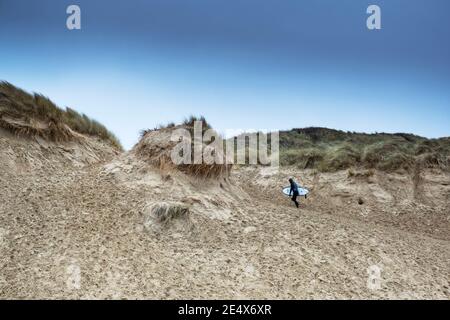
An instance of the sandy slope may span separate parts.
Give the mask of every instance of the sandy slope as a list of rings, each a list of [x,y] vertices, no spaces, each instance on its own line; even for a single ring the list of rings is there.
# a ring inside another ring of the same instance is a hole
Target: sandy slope
[[[176,172],[161,172],[140,161],[131,153],[117,155],[98,141],[87,139],[84,145],[57,145],[14,138],[2,132],[0,136],[0,298],[313,298],[450,298],[450,175],[436,172],[425,172],[419,178],[377,172],[371,177],[348,177],[347,172],[325,174],[289,169],[277,172],[267,168],[239,168],[233,171],[230,178],[219,181],[198,181]],[[163,202],[191,205],[191,215],[172,220],[165,226],[156,225],[149,217],[151,206]],[[291,174],[312,189],[311,197],[302,201],[300,211],[279,191]],[[369,289],[367,283],[372,266],[380,267],[380,288]]]

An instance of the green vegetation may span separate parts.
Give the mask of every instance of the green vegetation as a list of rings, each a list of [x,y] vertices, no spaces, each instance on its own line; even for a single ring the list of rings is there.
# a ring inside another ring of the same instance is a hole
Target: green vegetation
[[[437,168],[443,170],[450,170],[450,137],[437,139],[429,139],[411,134],[398,133],[394,134],[380,133],[368,134],[364,133],[348,132],[316,127],[296,129],[280,132],[280,162],[282,166],[295,166],[302,169],[313,169],[326,172],[356,168],[365,169],[369,173],[373,173],[373,169],[385,171],[412,171],[416,168]],[[203,121],[203,131],[212,128],[203,117],[190,116],[181,124],[193,133],[193,121]],[[245,157],[248,163],[248,152],[249,144],[248,138],[245,143],[247,149]],[[173,123],[159,128],[173,127]],[[270,134],[268,140],[268,146],[270,150]],[[235,161],[237,155],[235,146]]]
[[[371,134],[348,132],[323,128],[313,127],[280,132],[280,160],[282,166],[294,166],[304,169],[309,168],[322,171],[334,171],[355,168],[360,168],[369,170],[376,169],[386,171],[395,171],[402,170],[411,171],[417,168],[437,168],[448,171],[450,166],[450,137],[435,139],[430,139],[410,134],[399,133],[395,134],[379,133]],[[65,141],[79,139],[79,134],[97,137],[109,143],[117,149],[123,150],[117,138],[100,123],[70,108],[61,109],[46,97],[40,94],[31,94],[20,89],[7,82],[0,82],[0,127],[18,135],[29,136],[38,136],[55,141]],[[203,117],[190,116],[179,125],[187,129],[193,134],[194,121],[203,121],[203,134],[211,127]],[[166,125],[161,125],[154,129],[142,131],[142,137],[153,131],[163,129],[172,129],[178,127],[173,122]],[[188,169],[195,172],[200,169],[210,172],[211,167],[204,170],[199,166],[193,166]],[[212,172],[222,172],[224,168],[220,166]]]
[[[302,168],[313,168],[322,171],[335,171],[355,167],[388,171],[404,170],[411,171],[418,165],[425,168],[438,168],[448,171],[450,163],[450,137],[437,139],[428,139],[410,134],[390,134],[382,133],[368,134],[342,131],[323,128],[314,128],[314,127],[280,132],[280,157],[281,165],[292,165]]]
[[[190,115],[190,116],[184,119],[181,124],[177,125],[180,126],[181,126],[189,131],[192,137],[194,136],[194,124],[197,120],[202,122],[202,135],[209,129],[213,129],[210,125],[206,120],[204,116],[198,116]],[[153,128],[154,129],[149,129],[141,130],[140,134],[142,138],[143,137],[148,133],[154,131],[166,129],[171,129],[176,127],[178,126],[173,122],[170,122],[166,124],[160,124]]]
[[[153,129],[149,129],[141,131],[141,138],[137,145],[133,148],[134,152],[142,159],[158,167],[163,171],[175,168],[187,174],[200,178],[215,178],[228,175],[232,165],[225,163],[207,163],[203,162],[199,164],[194,163],[194,156],[193,152],[195,145],[193,138],[191,141],[191,163],[174,165],[170,154],[176,142],[170,140],[171,131],[181,128],[188,130],[192,139],[194,136],[194,125],[195,121],[202,121],[202,136],[208,129],[212,129],[203,116],[198,117],[194,116],[190,116],[184,120],[181,124],[177,125],[170,123],[166,125],[160,125]],[[225,160],[225,155],[222,151],[211,148],[209,151],[212,156],[216,156]],[[208,151],[210,141],[205,141],[201,140],[201,148],[202,152]],[[223,140],[218,134],[217,139]]]
[[[66,141],[76,139],[76,135],[73,132],[86,135],[94,136],[106,141],[116,148],[122,150],[119,140],[101,124],[95,120],[91,119],[84,114],[80,114],[73,109],[67,108],[64,110],[55,105],[51,100],[40,94],[31,94],[20,89],[7,82],[0,82],[0,127],[1,127],[15,134],[26,136],[38,136],[55,141]]]

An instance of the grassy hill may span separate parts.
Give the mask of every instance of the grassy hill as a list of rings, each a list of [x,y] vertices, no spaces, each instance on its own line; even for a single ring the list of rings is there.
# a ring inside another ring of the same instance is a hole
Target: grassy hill
[[[280,165],[285,166],[294,166],[301,169],[315,169],[325,172],[330,172],[352,168],[371,169],[376,169],[384,171],[409,171],[420,168],[436,168],[446,171],[450,170],[450,137],[435,139],[429,139],[416,135],[404,133],[389,134],[385,133],[377,133],[373,134],[350,132],[319,127],[310,127],[306,128],[298,128],[280,132]],[[204,128],[211,128],[203,116],[198,118],[192,116],[184,121],[184,125],[192,129],[193,121],[198,120],[205,122]],[[246,160],[248,161],[249,140],[246,139]],[[168,126],[159,126],[156,130]],[[236,140],[239,136],[230,138]],[[270,147],[270,134],[269,136],[269,149]],[[174,125],[170,123],[169,127]]]
[[[282,165],[292,165],[302,168],[313,168],[322,171],[333,171],[355,167],[372,168],[386,171],[409,170],[417,166],[429,168],[438,168],[448,171],[450,163],[450,137],[435,139],[430,139],[410,134],[398,133],[394,134],[380,133],[370,134],[349,132],[317,127],[309,127],[311,128],[295,129],[280,132],[280,160]]]
[[[109,143],[117,149],[122,150],[122,147],[118,139],[100,123],[70,108],[62,109],[55,105],[51,100],[44,96],[36,93],[31,94],[7,82],[0,82],[0,127],[18,135],[25,136],[39,136],[43,138],[55,141],[66,141],[76,139],[76,133],[84,135],[95,136]]]

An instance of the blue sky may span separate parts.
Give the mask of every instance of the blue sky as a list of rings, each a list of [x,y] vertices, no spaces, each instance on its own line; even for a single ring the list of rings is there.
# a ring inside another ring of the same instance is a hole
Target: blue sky
[[[102,122],[119,137],[127,149],[137,142],[139,130],[170,121],[180,121],[189,114],[204,115],[220,132],[229,129],[288,129],[293,127],[322,126],[345,130],[369,132],[408,132],[430,137],[449,136],[450,110],[450,19],[446,17],[450,11],[450,2],[446,0],[388,0],[313,0],[140,0],[118,1],[94,0],[48,1],[0,0],[0,78],[27,90],[44,93],[62,107],[69,106]],[[366,8],[371,4],[380,5],[382,12],[382,30],[370,31],[366,28]],[[80,5],[82,13],[82,30],[66,30],[66,7],[71,4]]]

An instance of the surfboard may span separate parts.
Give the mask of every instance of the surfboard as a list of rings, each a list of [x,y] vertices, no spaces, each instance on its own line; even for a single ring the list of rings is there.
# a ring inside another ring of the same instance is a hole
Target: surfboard
[[[298,186],[299,196],[304,196],[308,194],[309,192],[310,191],[305,188],[299,187]],[[289,185],[288,187],[284,187],[282,191],[286,196],[289,196],[290,189]]]

